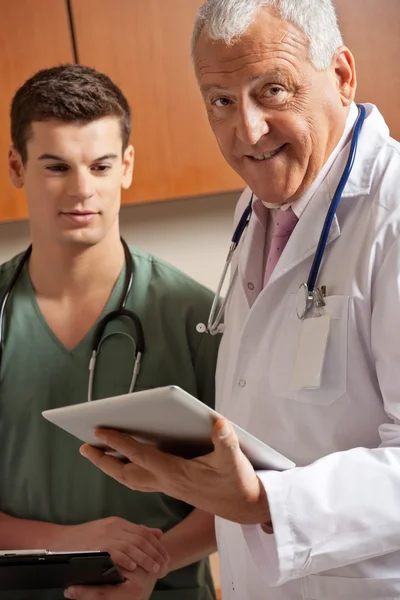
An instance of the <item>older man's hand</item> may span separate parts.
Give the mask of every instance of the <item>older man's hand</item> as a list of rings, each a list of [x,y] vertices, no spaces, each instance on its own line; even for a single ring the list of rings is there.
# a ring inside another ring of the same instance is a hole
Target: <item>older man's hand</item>
[[[72,600],[148,600],[154,588],[157,578],[154,574],[150,574],[142,569],[138,567],[134,572],[122,570],[119,570],[126,579],[124,583],[114,585],[94,586],[76,586],[68,588],[64,593],[65,597]]]
[[[264,523],[270,521],[269,507],[265,491],[250,463],[241,451],[237,437],[230,423],[224,419],[219,419],[214,426],[213,433],[214,452],[192,460],[188,460],[164,453],[151,446],[139,443],[128,436],[111,430],[99,430],[96,434],[97,439],[126,457],[130,462],[123,462],[89,445],[82,446],[81,453],[105,473],[132,489],[147,492],[161,492],[186,502],[207,512],[238,523],[247,524]]]

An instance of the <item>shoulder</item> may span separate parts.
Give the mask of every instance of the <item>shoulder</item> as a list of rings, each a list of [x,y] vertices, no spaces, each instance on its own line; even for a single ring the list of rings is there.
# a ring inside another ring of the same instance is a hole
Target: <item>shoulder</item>
[[[135,247],[130,247],[130,250],[136,272],[156,286],[161,295],[170,294],[174,294],[173,298],[174,302],[191,300],[200,305],[205,304],[209,305],[212,300],[213,294],[210,290],[196,281],[191,277],[165,261],[153,255]]]
[[[9,260],[0,265],[0,294],[2,294],[8,286],[14,274],[23,255],[23,253],[20,253]]]
[[[379,110],[373,105],[367,105],[368,116],[362,138],[360,136],[360,152],[363,159],[361,169],[363,180],[370,182],[370,196],[372,205],[390,212],[397,212],[399,206],[400,172],[400,143],[390,136],[389,128]]]
[[[167,322],[180,323],[190,344],[196,354],[204,352],[208,362],[214,360],[219,344],[219,336],[210,336],[198,333],[195,327],[200,323],[207,323],[208,317],[214,297],[214,293],[172,265],[153,255],[134,247],[130,247],[131,254],[142,300],[147,308],[154,306],[163,314]]]
[[[371,195],[372,204],[381,215],[385,222],[389,214],[395,218],[400,219],[400,143],[390,137],[385,147],[379,156],[375,166]]]
[[[397,183],[400,179],[399,164],[400,166],[400,143],[396,140],[390,137],[389,137],[386,144],[378,158],[375,174],[381,177],[381,182],[390,182],[393,184]]]

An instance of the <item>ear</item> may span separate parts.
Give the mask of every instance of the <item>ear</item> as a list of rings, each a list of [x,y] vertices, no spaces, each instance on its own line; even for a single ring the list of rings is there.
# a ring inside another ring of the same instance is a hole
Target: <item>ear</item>
[[[131,145],[126,148],[124,153],[123,160],[123,167],[122,180],[121,184],[123,189],[128,189],[132,182],[134,163],[134,149],[132,145]]]
[[[357,83],[354,57],[348,48],[343,46],[344,47],[339,48],[333,60],[336,79],[338,88],[343,106],[349,106],[354,100],[356,91]]]
[[[14,146],[10,146],[8,153],[8,162],[9,176],[12,183],[17,189],[21,189],[24,185],[24,168],[21,156]]]

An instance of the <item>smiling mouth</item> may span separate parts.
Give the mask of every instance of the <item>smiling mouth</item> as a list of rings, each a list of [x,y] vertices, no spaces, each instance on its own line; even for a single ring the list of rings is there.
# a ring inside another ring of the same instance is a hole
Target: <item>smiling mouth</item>
[[[268,153],[257,155],[245,155],[252,160],[261,162],[269,159],[277,155],[286,145],[287,144],[283,144],[283,145],[275,150]]]

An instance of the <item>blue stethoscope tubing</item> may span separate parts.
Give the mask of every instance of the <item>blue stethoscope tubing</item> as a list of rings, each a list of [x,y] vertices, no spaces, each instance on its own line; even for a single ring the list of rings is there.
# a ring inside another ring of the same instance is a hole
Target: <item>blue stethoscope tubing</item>
[[[308,278],[307,283],[301,284],[300,289],[304,288],[306,295],[304,309],[300,315],[298,311],[299,318],[304,318],[306,314],[313,304],[315,287],[323,258],[331,226],[346,185],[349,179],[356,158],[360,132],[366,117],[366,108],[362,105],[357,105],[359,113],[354,127],[348,160],[330,205],[321,234]],[[212,335],[223,332],[222,318],[227,302],[231,296],[238,273],[238,268],[236,268],[225,296],[217,313],[217,309],[223,285],[235,251],[250,221],[252,214],[252,207],[254,194],[252,192],[249,204],[246,207],[234,231],[226,260],[211,308],[208,320],[207,326],[201,323],[197,325],[197,331],[201,333],[208,333]]]
[[[348,160],[346,166],[331,203],[326,217],[312,265],[307,282],[307,286],[310,293],[314,290],[324,253],[332,223],[345,188],[350,176],[356,157],[360,132],[366,116],[366,108],[362,105],[358,105],[359,113],[354,129]]]

